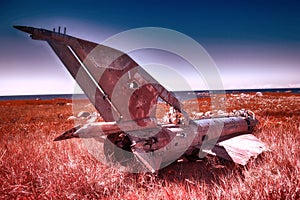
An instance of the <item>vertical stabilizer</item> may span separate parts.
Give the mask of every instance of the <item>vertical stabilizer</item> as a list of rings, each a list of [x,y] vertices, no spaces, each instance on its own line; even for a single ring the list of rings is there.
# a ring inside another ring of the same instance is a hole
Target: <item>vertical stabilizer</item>
[[[99,44],[66,35],[65,32],[63,33],[30,27],[20,26],[14,26],[20,30],[29,33],[32,39],[47,41],[72,76],[77,82],[105,121],[135,121],[140,126],[148,126],[156,124],[155,114],[158,97],[160,97],[176,109],[183,112],[181,104],[173,94],[167,90],[161,85],[131,58],[126,54],[118,50]]]

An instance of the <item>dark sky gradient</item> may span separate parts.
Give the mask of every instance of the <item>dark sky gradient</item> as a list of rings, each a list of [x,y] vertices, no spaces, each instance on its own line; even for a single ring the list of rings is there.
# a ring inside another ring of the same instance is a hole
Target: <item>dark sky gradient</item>
[[[217,66],[226,89],[241,88],[300,87],[300,3],[296,1],[230,1],[198,1],[185,1],[178,3],[171,1],[152,1],[144,4],[139,1],[124,2],[108,1],[104,2],[98,1],[32,1],[1,1],[0,6],[1,19],[0,28],[0,95],[54,93],[72,93],[74,81],[70,76],[45,42],[33,41],[24,34],[12,28],[13,25],[23,25],[39,27],[50,29],[60,26],[66,26],[68,34],[94,41],[99,43],[111,36],[125,30],[141,27],[162,27],[175,30],[183,33],[199,42],[207,51],[215,62]]]

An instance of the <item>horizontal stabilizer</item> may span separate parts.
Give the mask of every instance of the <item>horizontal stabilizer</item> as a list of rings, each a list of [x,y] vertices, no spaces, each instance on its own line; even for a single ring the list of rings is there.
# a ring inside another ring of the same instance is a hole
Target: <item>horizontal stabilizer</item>
[[[90,123],[83,125],[79,125],[65,132],[61,135],[58,137],[54,139],[54,141],[67,140],[65,139],[76,138],[98,138],[107,135],[120,132],[120,129],[115,122],[93,122],[95,123]]]
[[[219,142],[214,146],[208,144],[202,145],[201,151],[205,152],[212,155],[215,155],[242,165],[246,165],[250,159],[252,157],[256,157],[261,153],[267,149],[266,145],[258,139],[258,138],[251,134],[244,134]]]
[[[81,127],[80,125],[77,126],[72,128],[66,131],[61,135],[55,138],[54,141],[59,141],[68,139],[73,138],[77,138],[80,136],[75,134]]]

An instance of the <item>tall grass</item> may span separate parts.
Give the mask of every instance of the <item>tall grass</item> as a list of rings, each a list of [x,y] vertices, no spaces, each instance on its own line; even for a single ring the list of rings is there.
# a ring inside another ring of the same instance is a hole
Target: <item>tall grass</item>
[[[71,121],[66,120],[72,113],[72,109],[67,100],[43,101],[6,101],[0,102],[0,199],[7,199],[93,199],[229,199],[300,199],[300,96],[285,94],[265,94],[261,97],[257,97],[253,94],[239,95],[237,96],[227,95],[226,105],[229,110],[242,108],[251,109],[255,112],[260,122],[254,134],[269,146],[269,150],[261,155],[256,159],[251,160],[246,166],[241,166],[225,160],[209,156],[202,160],[195,162],[177,162],[161,170],[156,174],[133,174],[122,172],[104,165],[91,156],[80,139],[76,139],[57,142],[53,142],[54,138],[75,124]]]

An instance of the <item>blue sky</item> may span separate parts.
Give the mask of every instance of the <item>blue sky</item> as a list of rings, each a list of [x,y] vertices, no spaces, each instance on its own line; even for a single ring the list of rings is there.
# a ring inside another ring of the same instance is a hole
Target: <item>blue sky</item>
[[[0,6],[1,19],[0,28],[0,95],[39,94],[47,94],[70,93],[74,92],[74,81],[64,68],[59,60],[45,42],[31,40],[27,35],[12,28],[13,25],[23,25],[39,27],[49,29],[60,26],[66,26],[68,34],[100,43],[113,35],[130,29],[142,27],[161,27],[176,30],[192,38],[202,45],[210,55],[218,68],[225,89],[254,88],[300,87],[300,14],[299,10],[300,4],[296,1],[225,1],[184,1],[180,2],[170,1],[152,1],[147,3],[138,1],[125,2],[121,1],[31,1],[1,1]]]

